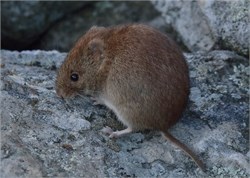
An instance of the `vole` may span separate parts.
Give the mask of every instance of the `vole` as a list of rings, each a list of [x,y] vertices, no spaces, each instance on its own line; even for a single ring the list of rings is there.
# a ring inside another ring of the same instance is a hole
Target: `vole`
[[[181,51],[175,43],[168,37],[154,28],[140,24],[131,24],[109,27],[93,27],[83,36],[76,42],[75,46],[71,49],[59,70],[56,81],[56,91],[59,96],[63,98],[67,98],[79,95],[89,95],[93,97],[100,103],[104,104],[114,112],[118,118],[127,128],[124,130],[114,132],[111,128],[107,127],[102,130],[109,134],[111,138],[118,137],[129,133],[146,129],[151,129],[161,131],[166,138],[184,150],[196,163],[202,170],[205,170],[205,166],[189,148],[174,137],[167,130],[180,119],[188,101],[189,93],[189,70],[183,55]]]

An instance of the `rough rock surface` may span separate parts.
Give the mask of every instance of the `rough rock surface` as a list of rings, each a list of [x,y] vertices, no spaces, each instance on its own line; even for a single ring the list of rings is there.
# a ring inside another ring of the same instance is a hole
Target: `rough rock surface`
[[[75,177],[123,177],[127,176],[134,177],[166,177],[170,178],[187,177],[213,177],[217,176],[228,177],[250,177],[249,162],[250,156],[249,147],[249,108],[248,104],[249,98],[249,67],[247,59],[228,51],[215,51],[204,53],[185,54],[187,60],[190,67],[191,87],[190,103],[181,121],[170,130],[172,134],[194,149],[207,166],[207,173],[202,173],[196,166],[193,161],[178,148],[169,143],[157,132],[134,133],[122,138],[115,140],[110,139],[99,130],[106,125],[119,130],[123,127],[115,118],[114,114],[103,106],[94,106],[88,98],[84,97],[65,102],[58,98],[55,93],[54,86],[56,71],[66,54],[53,51],[34,51],[12,52],[1,49],[1,171],[1,177],[38,177],[42,176]]]
[[[53,1],[49,2],[41,1],[5,1],[1,3],[1,38],[2,44],[5,48],[14,49],[24,49],[33,43],[44,33],[58,20],[62,18],[73,11],[79,9],[88,2],[59,2]]]
[[[167,24],[173,27],[178,33],[181,37],[185,45],[192,51],[203,50],[208,51],[212,49],[228,49],[247,56],[249,52],[249,15],[248,13],[249,1],[245,0],[229,1],[222,1],[212,0],[206,1],[202,0],[192,1],[192,2],[183,0],[177,1],[152,1],[152,2],[156,8],[161,12]]]
[[[70,14],[65,18],[53,26],[43,37],[37,45],[37,48],[47,50],[55,49],[60,51],[67,52],[73,45],[77,39],[81,36],[94,25],[99,26],[108,26],[125,23],[138,22],[144,23],[150,21],[159,15],[159,11],[155,10],[150,2],[144,2],[112,1],[100,1],[98,2],[94,2],[92,6],[84,8],[75,13]],[[143,9],[143,11],[140,10]]]
[[[17,50],[30,49],[38,49],[51,50],[55,49],[61,51],[67,51],[71,48],[73,43],[86,31],[93,25],[103,26],[116,25],[114,24],[137,22],[146,22],[150,21],[160,14],[153,6],[150,2],[128,2],[124,1],[120,2],[110,1],[71,1],[49,1],[6,1],[1,3],[1,21],[2,29],[1,27],[2,47],[5,49]]]

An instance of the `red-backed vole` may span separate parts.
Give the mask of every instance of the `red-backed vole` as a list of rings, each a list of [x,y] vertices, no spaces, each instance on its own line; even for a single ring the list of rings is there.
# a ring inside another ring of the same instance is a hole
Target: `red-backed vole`
[[[179,120],[187,103],[189,92],[189,74],[188,67],[182,54],[176,44],[165,35],[149,26],[138,24],[124,25],[106,28],[102,27],[93,27],[83,36],[79,39],[69,53],[59,70],[56,82],[56,91],[59,96],[65,98],[83,94],[90,95],[95,98],[98,102],[108,106],[117,116],[122,123],[128,127],[125,130],[115,131],[108,127],[102,129],[112,137],[116,137],[136,131],[147,129],[152,129],[161,131],[166,138],[181,148],[190,155],[199,167],[204,171],[204,165],[190,149],[175,138],[167,130]]]

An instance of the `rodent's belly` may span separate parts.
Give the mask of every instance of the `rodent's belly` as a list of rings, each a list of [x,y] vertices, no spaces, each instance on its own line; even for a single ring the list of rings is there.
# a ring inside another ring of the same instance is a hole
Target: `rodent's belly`
[[[152,129],[163,130],[167,129],[180,118],[180,116],[184,109],[188,94],[185,90],[185,86],[179,85],[180,81],[176,82],[172,82],[173,77],[167,77],[167,82],[163,77],[159,80],[148,80],[151,78],[148,76],[142,77],[142,74],[136,76],[131,76],[125,73],[121,73],[124,75],[117,75],[113,73],[111,77],[107,80],[107,84],[102,96],[103,103],[113,111],[121,122],[134,130]]]
[[[114,112],[119,120],[125,125],[129,127],[131,124],[132,123],[128,123],[128,120],[127,120],[123,117],[118,109],[112,102],[107,99],[103,98],[99,99],[103,102],[102,103]]]
[[[168,120],[169,118],[167,116],[165,108],[163,112],[160,107],[156,108],[156,107],[150,104],[149,103],[149,108],[147,107],[142,103],[136,103],[124,102],[119,104],[115,104],[112,100],[102,99],[102,102],[110,109],[115,113],[119,121],[120,121],[126,126],[134,131],[137,131],[147,129],[152,129],[163,130],[162,128],[168,129],[167,128],[169,127]],[[172,111],[168,111],[168,113],[170,112]]]

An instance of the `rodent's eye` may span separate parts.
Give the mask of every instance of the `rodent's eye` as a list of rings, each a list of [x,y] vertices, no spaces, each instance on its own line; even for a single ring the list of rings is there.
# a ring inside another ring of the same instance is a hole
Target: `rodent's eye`
[[[71,80],[74,81],[78,81],[79,78],[78,74],[74,73],[72,74],[71,75]]]

